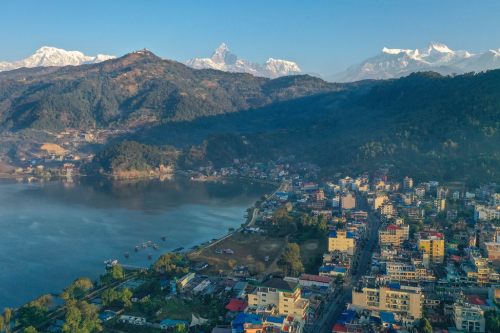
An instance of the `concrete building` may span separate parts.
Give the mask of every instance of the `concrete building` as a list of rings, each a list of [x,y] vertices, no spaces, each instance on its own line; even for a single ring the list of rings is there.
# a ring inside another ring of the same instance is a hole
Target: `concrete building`
[[[409,190],[413,188],[414,182],[413,184],[413,179],[409,177],[405,177],[403,180],[403,189],[405,190]]]
[[[480,205],[476,205],[474,215],[476,221],[490,221],[496,219],[500,219],[500,209],[497,207],[491,207]]]
[[[426,256],[428,256],[430,262],[435,263],[444,263],[444,234],[436,232],[421,232],[419,236],[418,246],[421,251],[423,251]]]
[[[379,194],[374,198],[372,206],[373,210],[378,210],[385,202],[389,200],[387,196],[388,195],[383,194]]]
[[[354,209],[356,206],[356,200],[355,196],[351,193],[346,193],[341,196],[341,208],[346,210],[350,209]]]
[[[500,241],[499,243],[497,239],[497,242],[486,242],[484,243],[486,250],[487,255],[489,260],[496,266],[499,267],[500,265]]]
[[[455,303],[453,307],[454,319],[455,326],[458,330],[462,330],[466,332],[485,332],[485,323],[484,312],[480,306],[471,304],[464,302],[460,301]]]
[[[362,309],[366,309],[374,311],[389,311],[397,314],[405,321],[410,323],[414,322],[422,317],[422,308],[424,300],[424,295],[420,287],[402,286],[398,283],[390,283],[386,286],[374,287],[364,287],[360,289],[355,288],[352,292],[352,304],[355,308]]]
[[[277,307],[279,315],[287,316],[288,315],[296,316],[303,319],[306,317],[309,303],[307,299],[301,298],[301,289],[299,283],[288,281],[278,278],[273,278],[256,287],[254,291],[247,295],[249,306],[258,307],[273,305]]]
[[[424,267],[422,264],[416,265],[408,263],[396,262],[386,262],[386,274],[388,281],[406,281],[410,282],[429,281],[434,281],[435,277],[432,272],[432,271]]]
[[[381,246],[389,246],[400,247],[403,242],[409,238],[409,225],[401,225],[390,224],[383,228],[379,229],[379,242]]]
[[[356,241],[355,237],[353,232],[342,230],[343,231],[333,231],[329,233],[328,242],[328,251],[330,252],[337,251],[344,252],[350,255],[353,255],[355,251]]]
[[[438,211],[436,212],[441,212],[445,210],[446,208],[446,199],[442,198],[444,199],[435,199],[433,203],[434,204],[434,208]]]

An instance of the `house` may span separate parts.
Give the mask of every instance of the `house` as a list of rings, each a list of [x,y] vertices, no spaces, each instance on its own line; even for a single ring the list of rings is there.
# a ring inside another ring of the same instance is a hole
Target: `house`
[[[299,278],[299,283],[301,287],[305,287],[330,288],[332,285],[333,280],[331,277],[325,276],[316,275],[308,274],[302,274]]]

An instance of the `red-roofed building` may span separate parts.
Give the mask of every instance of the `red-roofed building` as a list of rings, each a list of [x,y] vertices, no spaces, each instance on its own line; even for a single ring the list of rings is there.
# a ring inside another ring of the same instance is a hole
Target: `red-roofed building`
[[[409,239],[409,225],[403,225],[401,226],[393,224],[389,224],[384,228],[379,229],[379,242],[381,246],[387,246],[400,247],[403,242]]]
[[[245,310],[248,305],[246,301],[234,298],[230,300],[230,301],[226,306],[225,308],[230,311],[233,312],[241,312]]]
[[[332,331],[332,333],[341,333],[348,332],[347,329],[347,328],[344,324],[338,323],[337,323],[333,326]]]
[[[324,287],[328,288],[332,285],[333,279],[327,276],[323,276],[308,274],[302,274],[299,278],[299,284],[303,287]]]
[[[486,300],[482,298],[478,295],[467,295],[466,297],[469,303],[472,304],[480,306],[485,306],[487,305]]]

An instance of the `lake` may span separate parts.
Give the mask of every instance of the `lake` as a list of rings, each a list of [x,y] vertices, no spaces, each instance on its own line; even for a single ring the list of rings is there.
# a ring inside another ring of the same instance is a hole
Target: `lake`
[[[161,253],[181,247],[189,248],[227,233],[229,228],[238,226],[245,221],[246,210],[263,194],[271,191],[272,187],[260,184],[236,181],[229,181],[225,183],[205,183],[179,179],[166,181],[118,182],[99,180],[80,179],[72,182],[55,182],[28,184],[0,181],[0,308],[19,306],[44,293],[58,293],[76,278],[82,276],[97,278],[104,270],[104,259],[117,259],[124,264],[145,267],[149,266]],[[158,250],[149,247],[135,251],[135,246],[148,241],[158,244]],[[123,255],[127,252],[131,255],[128,259]]]

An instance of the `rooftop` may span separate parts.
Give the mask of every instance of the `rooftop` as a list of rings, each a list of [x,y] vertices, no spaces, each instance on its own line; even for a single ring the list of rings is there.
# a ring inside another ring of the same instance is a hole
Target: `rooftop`
[[[298,284],[299,283],[288,281],[286,281],[280,278],[273,278],[269,280],[264,282],[261,286],[271,288],[273,288],[285,291],[293,291],[297,288]]]

